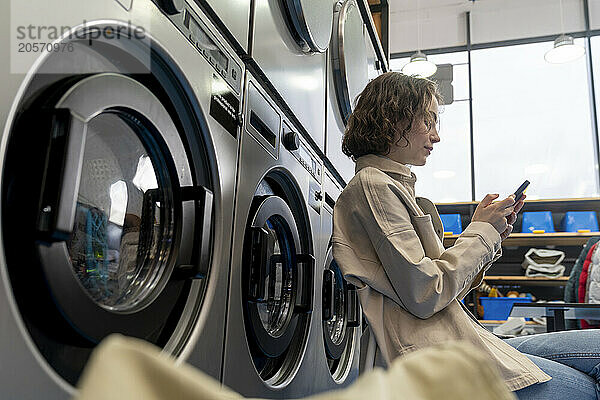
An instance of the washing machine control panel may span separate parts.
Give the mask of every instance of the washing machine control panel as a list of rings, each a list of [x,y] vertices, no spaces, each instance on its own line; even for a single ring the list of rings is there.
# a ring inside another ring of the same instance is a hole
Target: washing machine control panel
[[[210,30],[205,22],[182,0],[154,0],[162,11],[169,16],[171,21],[206,59],[218,73],[234,90],[238,96],[241,92],[243,75],[241,65],[239,65],[221,43],[225,43],[224,39],[217,39],[216,35]]]
[[[294,156],[307,171],[320,183],[321,181],[322,164],[319,158],[313,154],[308,145],[301,138],[300,134],[291,129],[287,122],[284,121],[283,125],[282,142],[285,148],[293,154]]]

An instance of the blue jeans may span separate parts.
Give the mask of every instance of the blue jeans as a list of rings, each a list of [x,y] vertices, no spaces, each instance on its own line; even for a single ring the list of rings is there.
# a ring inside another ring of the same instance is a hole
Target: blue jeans
[[[520,400],[557,399],[579,400],[600,399],[600,329],[592,329],[588,330],[567,331],[539,334],[513,338],[504,340],[509,344],[528,356],[532,361],[546,373],[552,377],[550,381],[532,385],[514,392]]]

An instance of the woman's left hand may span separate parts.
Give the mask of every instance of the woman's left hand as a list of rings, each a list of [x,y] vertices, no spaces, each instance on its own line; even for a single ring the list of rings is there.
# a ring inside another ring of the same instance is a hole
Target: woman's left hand
[[[514,207],[514,211],[509,215],[507,217],[508,228],[500,235],[502,241],[506,239],[510,234],[513,230],[513,226],[517,219],[517,215],[518,213],[522,208],[524,204],[524,200],[526,196],[527,195],[523,194],[520,200],[516,203]]]

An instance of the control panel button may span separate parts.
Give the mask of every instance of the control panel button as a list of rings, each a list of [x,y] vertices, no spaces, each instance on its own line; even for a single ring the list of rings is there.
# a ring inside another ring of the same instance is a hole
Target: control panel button
[[[290,151],[294,151],[299,149],[300,143],[300,139],[298,133],[297,133],[293,131],[289,131],[284,134],[283,139],[283,144],[286,149]]]
[[[158,3],[159,6],[166,14],[171,15],[179,14],[183,10],[184,6],[184,0],[159,0]]]

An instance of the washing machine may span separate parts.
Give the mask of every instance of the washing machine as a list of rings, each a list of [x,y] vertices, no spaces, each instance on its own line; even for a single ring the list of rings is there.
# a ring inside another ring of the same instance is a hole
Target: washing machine
[[[326,53],[330,41],[333,11],[328,0],[255,0],[253,11],[253,28],[250,55],[266,79],[281,97],[301,126],[321,152],[324,152]]]
[[[361,314],[356,287],[346,282],[339,267],[333,258],[331,244],[331,238],[333,230],[333,209],[342,189],[332,173],[325,168],[323,179],[323,206],[321,214],[321,229],[318,236],[319,252],[317,274],[322,275],[321,296],[321,306],[315,311],[315,318],[320,320],[320,331],[319,356],[314,365],[317,370],[317,384],[321,390],[332,390],[341,388],[350,384],[357,378],[359,373],[361,326]]]
[[[97,343],[113,332],[148,340],[180,360],[186,360],[218,379],[221,371],[229,264],[242,89],[243,65],[195,5],[182,2],[108,0],[89,2],[67,0],[59,4],[44,1],[3,3],[1,15],[6,29],[15,27],[17,34],[5,35],[2,42],[0,119],[2,123],[1,149],[0,270],[0,397],[8,399],[70,399],[83,367]],[[19,40],[19,26],[30,26],[60,27],[62,36],[49,47],[20,59],[17,46],[9,46],[9,38]]]
[[[247,74],[244,127],[241,139],[233,235],[230,280],[223,373],[223,384],[248,397],[283,398],[295,398],[309,395],[317,391],[314,366],[320,330],[314,312],[320,301],[320,277],[315,272],[316,260],[319,244],[312,239],[319,229],[322,198],[321,187],[322,163],[312,149],[253,76]]]
[[[211,19],[242,57],[248,54],[249,31],[250,19],[251,0],[195,0],[211,18]]]
[[[342,138],[348,118],[353,109],[356,98],[368,83],[370,75],[375,75],[375,62],[373,48],[366,45],[370,43],[368,33],[364,25],[356,0],[347,0],[333,2],[334,15],[332,40],[328,52],[327,87],[327,125],[326,156],[347,183],[354,175],[354,163],[350,158],[343,154],[341,148]],[[372,62],[373,67],[370,73],[369,63]]]

